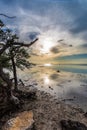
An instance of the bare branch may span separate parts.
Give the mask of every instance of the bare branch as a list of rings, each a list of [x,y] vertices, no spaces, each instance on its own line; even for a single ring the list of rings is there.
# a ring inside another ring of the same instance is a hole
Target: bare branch
[[[16,16],[9,16],[4,14],[0,14],[2,16],[13,19],[14,18],[16,18]]]
[[[15,42],[14,41],[13,45],[17,45],[23,47],[21,46],[28,47],[29,47],[33,45],[38,39],[39,38],[36,39],[32,42],[28,44]]]
[[[39,38],[36,39],[32,42],[30,44],[26,44],[18,42],[9,43],[3,46],[3,47],[0,51],[0,55],[8,48],[12,45],[10,44],[15,45],[17,45],[21,47],[29,47],[33,45],[38,39]]]

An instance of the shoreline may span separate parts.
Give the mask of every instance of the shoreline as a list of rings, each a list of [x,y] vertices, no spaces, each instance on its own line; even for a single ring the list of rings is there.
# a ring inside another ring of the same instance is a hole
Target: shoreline
[[[35,130],[61,130],[60,121],[63,120],[70,120],[77,121],[81,123],[84,123],[87,127],[87,117],[84,116],[85,112],[81,109],[76,107],[74,107],[71,105],[66,104],[63,102],[59,101],[59,100],[54,98],[54,97],[47,93],[46,92],[35,89],[37,98],[34,100],[30,100],[28,99],[24,101],[24,106],[23,104],[22,109],[15,113],[11,114],[9,118],[15,117],[18,114],[24,111],[32,111],[34,116],[34,120]],[[5,117],[4,116],[4,120],[5,118],[7,119],[8,117],[9,116]],[[6,129],[9,130],[11,129]]]

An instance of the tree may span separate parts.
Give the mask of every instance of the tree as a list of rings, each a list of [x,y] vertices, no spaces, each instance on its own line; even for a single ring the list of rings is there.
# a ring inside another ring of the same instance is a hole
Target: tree
[[[22,70],[25,68],[30,68],[28,67],[32,64],[28,62],[30,61],[26,60],[30,57],[29,54],[28,54],[26,49],[22,47],[23,48],[15,47],[14,46],[10,48],[9,51],[9,56],[11,61],[13,74],[14,80],[15,90],[19,89],[17,87],[18,83],[17,74],[17,68],[21,69]]]
[[[19,89],[17,87],[18,83],[17,74],[17,68],[20,68],[22,70],[25,68],[27,68],[32,64],[28,62],[30,61],[26,60],[30,57],[27,51],[24,47],[18,46],[11,45],[13,46],[9,47],[8,51],[7,52],[8,57],[9,56],[8,60],[9,58],[9,63],[11,61],[10,65],[11,64],[10,66],[12,66],[11,70],[13,71],[13,75],[15,90]],[[18,37],[15,35],[13,35],[12,38],[13,38],[12,43],[15,42],[16,39],[18,42]],[[9,32],[11,31],[9,30],[8,30]]]
[[[12,94],[11,91],[12,85],[13,85],[11,80],[10,79],[6,74],[4,70],[4,68],[12,67],[11,66],[11,62],[9,61],[12,61],[12,65],[15,81],[15,86],[17,86],[17,78],[16,69],[16,65],[20,67],[20,65],[24,66],[22,65],[26,66],[28,65],[28,61],[27,63],[26,59],[20,57],[24,56],[22,55],[25,54],[25,58],[27,55],[28,54],[24,52],[26,52],[24,48],[22,47],[29,47],[33,45],[38,39],[36,39],[30,43],[28,44],[26,44],[22,42],[18,42],[17,38],[18,40],[17,36],[12,34],[10,30],[6,29],[3,29],[4,25],[5,26],[3,22],[0,19],[0,79],[7,84],[8,96],[8,98],[11,98]],[[18,59],[19,57],[19,60],[16,59]],[[16,63],[15,61],[16,60]]]

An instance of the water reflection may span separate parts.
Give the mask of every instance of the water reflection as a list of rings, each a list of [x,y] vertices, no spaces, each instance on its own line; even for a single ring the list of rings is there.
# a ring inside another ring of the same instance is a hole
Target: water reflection
[[[47,67],[52,66],[49,62],[48,64],[44,64],[44,66],[49,66]]]
[[[44,76],[44,84],[49,85],[50,81],[49,77],[47,76],[48,75]]]
[[[53,80],[57,80],[58,78],[58,74],[52,74],[51,76],[50,74],[50,79]]]
[[[48,92],[54,95],[55,94],[57,95],[55,96],[61,99],[69,99],[67,98],[72,99],[74,96],[76,100],[76,102],[74,100],[72,101],[76,103],[77,103],[77,99],[78,99],[78,103],[81,105],[83,102],[83,105],[85,105],[85,101],[87,98],[87,70],[87,66],[84,67],[80,66],[63,66],[65,65],[61,66],[50,66],[50,64],[46,64],[42,66],[37,66],[33,68],[32,67],[29,71],[27,70],[24,72],[25,76],[22,76],[22,73],[21,75],[23,80],[26,79],[28,79],[25,81],[29,81],[27,84],[27,85],[31,84],[30,82],[30,78],[32,81],[32,84],[34,84],[33,80],[36,80],[34,81],[38,84],[37,87],[38,89]],[[81,102],[81,100],[82,100],[84,101]]]

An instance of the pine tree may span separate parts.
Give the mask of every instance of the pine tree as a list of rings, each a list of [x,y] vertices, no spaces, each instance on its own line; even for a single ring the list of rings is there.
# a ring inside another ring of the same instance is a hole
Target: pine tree
[[[11,81],[9,76],[8,76],[4,70],[4,69],[11,70],[12,70],[14,77],[15,85],[15,89],[17,89],[17,73],[16,69],[17,67],[21,69],[23,69],[25,67],[29,67],[30,64],[26,58],[29,58],[29,55],[26,50],[25,47],[27,47],[27,48],[34,44],[38,39],[36,39],[32,42],[28,44],[22,43],[24,42],[19,42],[18,39],[17,35],[13,34],[12,34],[11,30],[2,28],[6,26],[5,25],[0,19],[0,80],[4,82],[6,85],[7,83],[7,91],[8,95],[7,93],[9,100],[12,96],[11,89],[13,85],[12,81]]]

